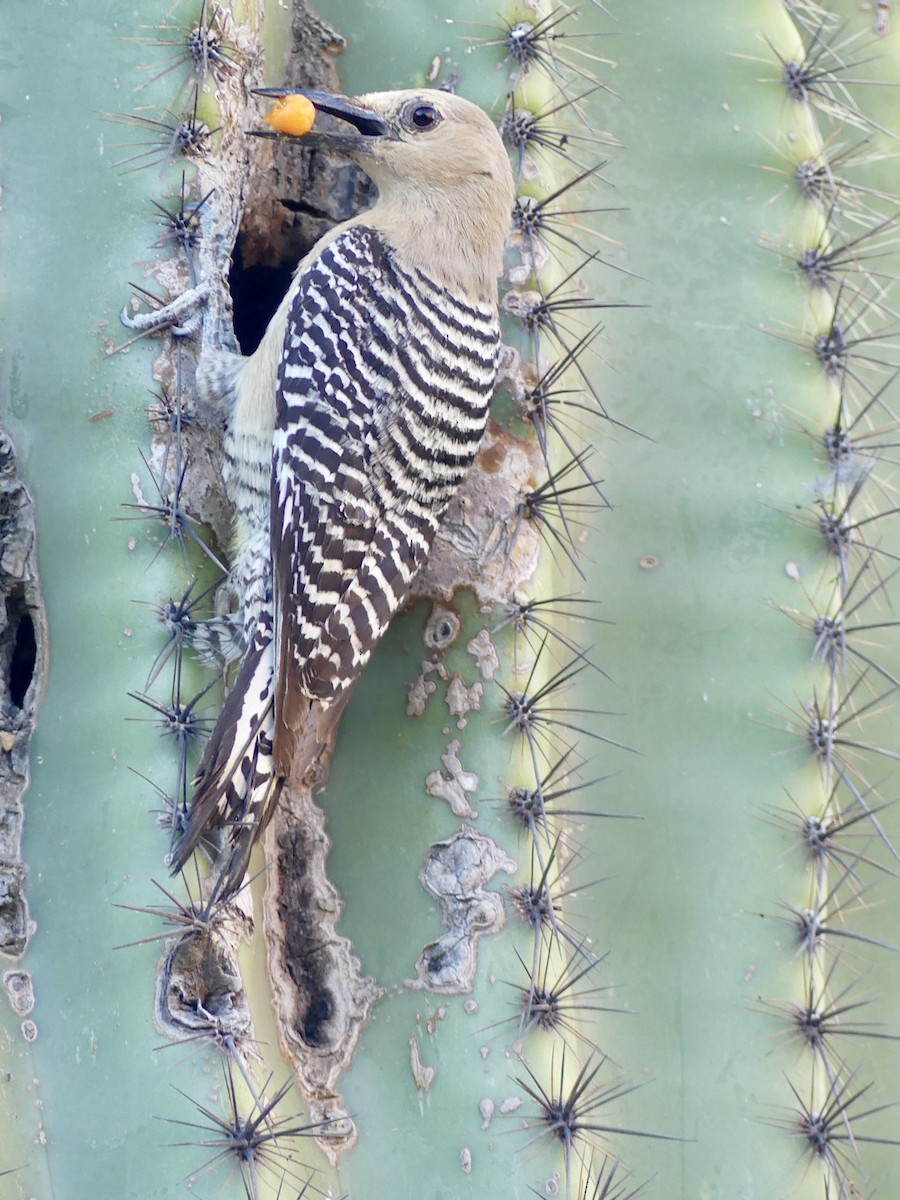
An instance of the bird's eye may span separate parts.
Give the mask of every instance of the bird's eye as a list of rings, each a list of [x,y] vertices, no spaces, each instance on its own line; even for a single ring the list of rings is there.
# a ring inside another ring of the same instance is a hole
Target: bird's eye
[[[421,130],[429,129],[436,125],[440,120],[440,114],[436,108],[430,105],[418,104],[411,108],[409,115],[409,121],[414,128]]]

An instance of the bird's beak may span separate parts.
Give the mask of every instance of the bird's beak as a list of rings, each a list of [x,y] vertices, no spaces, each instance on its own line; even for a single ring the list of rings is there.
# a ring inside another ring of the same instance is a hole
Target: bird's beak
[[[318,113],[326,114],[353,127],[354,133],[339,126],[335,129],[314,129],[300,137],[272,130],[249,131],[252,135],[283,141],[300,141],[313,148],[324,148],[349,152],[367,152],[375,140],[393,137],[390,129],[381,116],[369,109],[360,106],[347,97],[314,90],[283,88],[253,88],[253,94],[273,99],[278,99],[292,95],[302,95],[312,103]]]

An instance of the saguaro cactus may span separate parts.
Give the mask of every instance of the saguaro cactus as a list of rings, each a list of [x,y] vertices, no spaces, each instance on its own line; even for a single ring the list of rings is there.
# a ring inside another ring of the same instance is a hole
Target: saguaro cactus
[[[16,5],[14,103],[5,124],[3,245],[12,285],[4,332],[2,415],[34,499],[52,659],[33,749],[23,845],[33,936],[5,978],[0,1196],[215,1195],[630,1196],[844,1198],[885,1194],[897,1169],[897,912],[895,563],[896,227],[896,38],[889,7],[753,0],[725,14],[717,3],[559,6],[371,5],[334,0],[320,13],[202,4],[135,16],[112,2],[75,26]],[[493,112],[505,133],[519,182],[504,297],[510,355],[479,464],[446,522],[412,608],[392,625],[344,714],[322,791],[293,788],[236,903],[219,907],[204,894],[205,862],[169,881],[163,860],[218,693],[217,676],[189,653],[228,556],[228,512],[219,481],[221,418],[200,410],[193,389],[194,334],[131,339],[115,316],[134,286],[133,314],[183,293],[231,253],[237,334],[248,351],[303,249],[370,195],[352,168],[247,139],[264,113],[247,89],[265,84],[364,91],[445,82],[459,74],[458,89]],[[35,642],[6,638],[41,693],[44,628],[34,615]],[[75,39],[37,88],[28,66]]]

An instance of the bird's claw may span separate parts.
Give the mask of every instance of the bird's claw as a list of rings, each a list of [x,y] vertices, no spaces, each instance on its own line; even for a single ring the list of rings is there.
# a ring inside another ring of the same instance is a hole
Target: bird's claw
[[[169,328],[175,336],[189,336],[196,332],[202,321],[205,307],[211,291],[211,283],[207,280],[187,290],[167,304],[148,312],[130,315],[125,307],[120,312],[120,321],[127,328],[140,333],[150,334]]]

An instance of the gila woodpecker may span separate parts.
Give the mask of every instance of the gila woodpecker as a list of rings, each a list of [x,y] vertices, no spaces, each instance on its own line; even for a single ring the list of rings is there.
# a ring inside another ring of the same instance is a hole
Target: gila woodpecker
[[[476,105],[446,92],[423,90],[371,94],[357,99],[305,91],[315,108],[340,123],[337,132],[312,131],[303,140],[344,152],[373,179],[380,195],[374,207],[326,234],[300,262],[288,291],[256,352],[246,359],[223,351],[202,354],[197,373],[200,390],[232,406],[226,438],[225,482],[237,510],[232,582],[243,602],[237,642],[243,660],[197,771],[196,789],[170,865],[177,872],[209,829],[225,826],[227,843],[218,894],[233,894],[243,879],[252,847],[271,816],[286,778],[303,775],[426,557],[448,504],[469,470],[484,432],[500,351],[496,288],[515,190],[506,151],[491,120]]]

